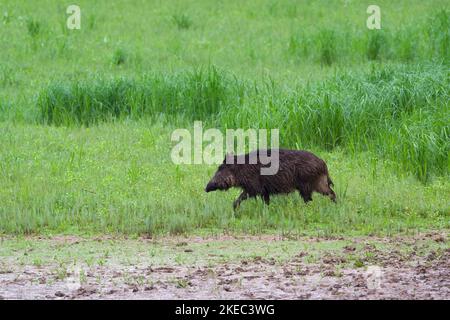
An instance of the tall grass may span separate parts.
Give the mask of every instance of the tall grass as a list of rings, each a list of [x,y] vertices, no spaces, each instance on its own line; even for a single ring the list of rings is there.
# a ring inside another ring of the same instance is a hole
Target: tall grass
[[[185,29],[189,29],[192,25],[193,23],[190,17],[186,14],[182,13],[183,14],[176,14],[172,16],[173,21],[177,27],[177,28],[181,30]]]
[[[122,48],[119,48],[115,50],[113,56],[112,61],[114,65],[119,65],[124,64],[127,60],[127,55],[126,51]]]
[[[224,106],[240,102],[243,90],[238,80],[227,78],[213,67],[191,72],[177,74],[169,77],[159,74],[147,74],[137,79],[119,78],[104,79],[100,77],[87,81],[63,82],[54,82],[41,91],[37,99],[37,107],[44,123],[56,125],[91,125],[100,121],[129,117],[134,118],[162,113],[181,116],[191,119],[203,119],[215,114]]]
[[[322,64],[329,65],[333,64],[337,60],[338,54],[336,46],[337,40],[335,32],[332,30],[324,30],[319,33],[318,37],[319,45],[319,59]]]
[[[326,150],[342,147],[354,152],[371,151],[396,162],[398,167],[414,173],[420,180],[426,182],[432,173],[443,174],[447,172],[449,147],[449,124],[441,119],[449,119],[450,82],[444,67],[382,67],[375,63],[371,71],[364,73],[342,73],[322,82],[286,89],[272,80],[262,84],[247,83],[213,67],[207,69],[170,76],[158,74],[145,75],[136,79],[116,78],[51,84],[40,93],[37,104],[43,123],[55,125],[89,125],[102,121],[128,117],[136,119],[145,116],[154,116],[162,113],[190,120],[203,120],[223,128],[280,128],[282,144],[287,147],[320,148]]]
[[[287,51],[288,55],[305,60],[314,60],[323,65],[330,66],[338,62],[351,62],[369,60],[387,60],[407,62],[421,61],[431,59],[443,63],[448,63],[450,54],[449,50],[450,40],[450,14],[448,10],[442,9],[428,18],[425,23],[407,25],[402,27],[377,30],[353,30],[349,32],[342,28],[329,29],[325,28],[308,32],[293,32],[288,40]]]
[[[39,21],[31,19],[29,19],[26,24],[28,33],[32,38],[36,37],[40,34],[42,27],[41,29],[41,24]]]
[[[388,48],[388,44],[387,39],[383,32],[381,31],[379,32],[370,32],[368,38],[367,49],[366,54],[367,52],[367,58],[370,60],[380,60],[383,56],[386,57]]]
[[[427,29],[429,41],[431,45],[430,48],[434,56],[441,57],[448,63],[450,58],[450,13],[448,10],[442,9],[438,14],[429,18],[429,26]]]

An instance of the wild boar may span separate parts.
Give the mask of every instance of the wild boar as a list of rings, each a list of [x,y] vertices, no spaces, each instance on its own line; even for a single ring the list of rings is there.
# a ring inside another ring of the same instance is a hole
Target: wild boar
[[[208,183],[205,189],[206,193],[217,190],[227,190],[233,187],[241,188],[242,192],[238,198],[233,202],[233,207],[236,211],[241,202],[249,198],[260,196],[267,205],[270,203],[270,196],[277,194],[286,194],[297,190],[304,201],[306,203],[312,200],[312,194],[314,191],[327,196],[334,202],[336,202],[336,194],[332,189],[333,183],[329,175],[327,165],[322,159],[307,151],[279,149],[271,149],[267,150],[257,150],[247,154],[238,156],[230,154],[227,154],[224,160],[213,177]],[[275,153],[278,152],[278,171],[272,175],[261,175],[261,169],[267,166],[267,162],[261,160],[263,155],[267,157]]]

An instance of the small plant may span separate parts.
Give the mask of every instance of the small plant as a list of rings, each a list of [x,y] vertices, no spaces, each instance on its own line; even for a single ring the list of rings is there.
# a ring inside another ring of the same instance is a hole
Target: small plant
[[[286,16],[291,19],[293,19],[297,17],[298,13],[298,6],[295,2],[292,4],[287,6],[286,9]]]
[[[93,30],[96,27],[97,23],[97,19],[95,15],[91,14],[88,18],[88,28],[89,30]]]
[[[113,55],[112,61],[114,65],[120,65],[125,64],[125,63],[127,60],[127,54],[125,50],[121,48],[117,48],[119,49],[116,49]]]
[[[371,60],[377,60],[381,58],[381,54],[383,50],[386,46],[386,39],[384,35],[381,31],[377,30],[370,32],[368,41],[366,54],[368,59]]]
[[[428,34],[430,42],[430,48],[432,51],[432,56],[443,59],[444,61],[448,63],[450,58],[450,13],[447,9],[443,9],[433,17],[429,19],[428,28]]]
[[[417,53],[417,48],[413,40],[415,37],[414,33],[410,30],[402,30],[397,35],[395,40],[397,49],[396,54],[398,59],[406,62],[410,62],[414,60]]]
[[[275,17],[277,15],[278,11],[278,6],[277,1],[273,1],[268,4],[268,11],[269,15]]]
[[[331,30],[324,30],[319,33],[319,58],[321,63],[325,65],[329,66],[334,63],[337,59],[337,49],[336,45],[337,41],[335,31]]]
[[[41,30],[41,26],[40,22],[32,19],[31,19],[27,21],[27,28],[29,35],[33,37],[33,38],[38,36]]]
[[[334,273],[335,277],[341,278],[341,276],[342,278],[344,274],[342,270],[342,266],[339,266],[339,265],[335,267]]]
[[[177,279],[176,282],[176,286],[179,288],[185,288],[189,286],[189,281],[185,279]]]
[[[360,259],[358,259],[360,258],[356,259],[354,263],[354,267],[359,268],[363,267],[364,266],[364,262]]]
[[[79,279],[81,284],[86,284],[87,282],[87,276],[85,271],[84,270],[80,270]]]
[[[145,219],[145,232],[148,236],[152,237],[153,236],[157,233],[158,229],[158,225],[155,216],[151,215],[148,215]],[[153,256],[156,254],[154,250],[151,250],[150,254]]]
[[[64,280],[68,275],[69,274],[67,269],[64,265],[60,265],[60,266],[56,271],[56,278],[59,280]]]
[[[186,30],[190,28],[191,27],[193,23],[189,16],[183,13],[184,14],[176,14],[172,16],[172,18],[174,22],[178,29],[182,30]]]
[[[11,85],[15,84],[17,81],[16,82],[16,77],[14,69],[7,66],[0,66],[0,84],[4,86]]]
[[[168,227],[170,235],[178,235],[183,234],[187,232],[189,228],[188,221],[183,215],[175,215],[173,216],[172,216],[168,223]]]
[[[11,17],[9,13],[7,12],[9,11],[4,11],[2,18],[2,21],[4,25],[8,24],[11,21]]]
[[[309,53],[309,45],[305,36],[303,35],[291,35],[289,39],[288,47],[288,51],[289,53],[297,58],[300,58],[307,57]]]
[[[37,258],[35,259],[34,259],[32,263],[33,263],[33,265],[37,267],[41,267],[43,264],[43,263],[42,259],[38,258]]]

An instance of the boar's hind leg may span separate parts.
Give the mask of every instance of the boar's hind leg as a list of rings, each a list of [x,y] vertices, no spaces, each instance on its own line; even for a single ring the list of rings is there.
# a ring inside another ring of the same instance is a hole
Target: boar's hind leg
[[[242,201],[246,200],[249,196],[247,192],[246,191],[242,191],[242,192],[239,196],[234,202],[233,205],[233,209],[236,210],[239,206]]]

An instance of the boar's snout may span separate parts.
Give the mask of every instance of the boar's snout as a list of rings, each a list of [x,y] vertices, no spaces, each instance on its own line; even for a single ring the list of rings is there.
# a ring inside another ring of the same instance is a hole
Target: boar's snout
[[[206,187],[205,190],[207,193],[213,191],[217,190],[218,189],[217,184],[213,183],[214,182],[209,182]]]

